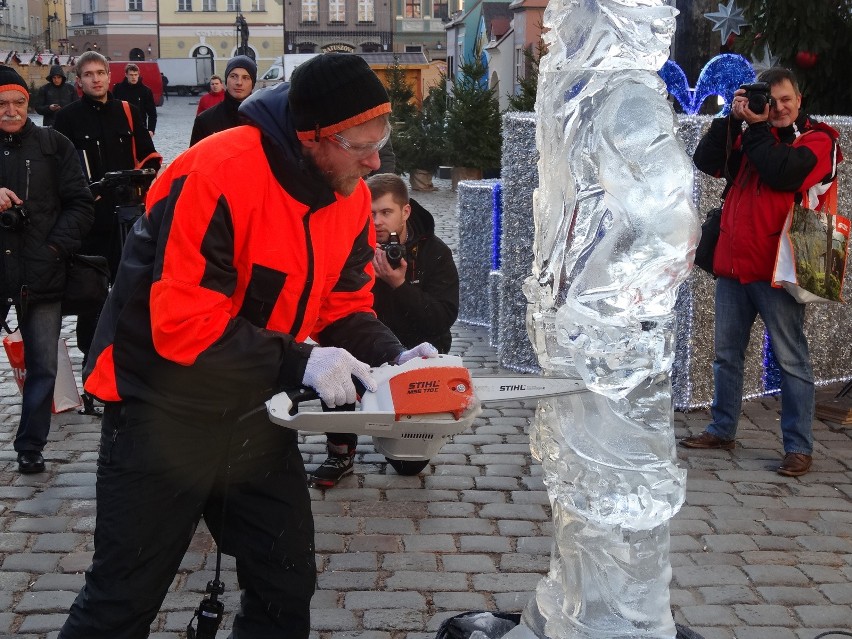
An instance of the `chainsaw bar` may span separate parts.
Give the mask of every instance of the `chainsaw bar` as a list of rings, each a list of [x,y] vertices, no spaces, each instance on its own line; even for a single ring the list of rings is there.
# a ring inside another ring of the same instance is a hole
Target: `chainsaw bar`
[[[583,380],[555,377],[528,376],[495,376],[471,377],[476,398],[483,403],[495,403],[518,400],[531,399],[537,399],[582,392],[586,390]]]

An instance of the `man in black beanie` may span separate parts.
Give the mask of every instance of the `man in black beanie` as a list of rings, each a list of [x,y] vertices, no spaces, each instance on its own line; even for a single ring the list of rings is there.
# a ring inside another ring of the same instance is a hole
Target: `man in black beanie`
[[[190,146],[214,133],[237,126],[240,122],[238,111],[240,104],[252,93],[257,77],[257,65],[250,57],[243,55],[238,55],[228,62],[225,73],[225,95],[222,102],[200,113],[195,119],[191,135]]]
[[[148,209],[127,238],[119,272],[100,321],[84,377],[86,390],[105,402],[96,491],[95,552],[83,586],[59,635],[60,639],[140,639],[147,636],[202,516],[222,552],[234,556],[242,595],[233,622],[233,637],[307,639],[310,633],[310,601],[315,588],[314,530],[305,472],[295,432],[272,424],[262,406],[275,392],[304,385],[314,388],[328,408],[355,402],[353,375],[375,391],[369,367],[435,353],[428,343],[407,350],[373,313],[375,235],[370,193],[362,177],[379,167],[378,152],[390,134],[388,95],[362,58],[346,54],[323,54],[300,66],[291,82],[261,90],[243,102],[239,112],[247,122],[199,142],[175,159],[153,184],[147,198]],[[216,582],[203,610],[217,610],[219,590]],[[206,637],[217,622],[206,616]]]

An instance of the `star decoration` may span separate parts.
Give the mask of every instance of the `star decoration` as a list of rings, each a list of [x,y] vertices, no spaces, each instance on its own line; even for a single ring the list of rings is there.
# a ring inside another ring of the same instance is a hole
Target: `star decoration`
[[[721,43],[724,45],[732,33],[739,35],[742,27],[749,24],[743,17],[743,10],[739,8],[735,5],[735,0],[730,0],[727,5],[719,4],[717,12],[702,14],[714,23],[713,30],[721,32]]]
[[[777,56],[772,55],[771,51],[768,45],[765,45],[763,49],[762,56],[758,57],[753,53],[751,58],[752,62],[752,66],[757,74],[763,71],[778,65],[780,58]]]

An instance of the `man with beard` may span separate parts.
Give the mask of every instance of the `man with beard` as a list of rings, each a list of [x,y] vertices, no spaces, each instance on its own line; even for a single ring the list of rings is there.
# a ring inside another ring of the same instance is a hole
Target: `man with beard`
[[[239,108],[242,102],[251,94],[257,78],[257,66],[252,59],[244,55],[240,55],[231,59],[226,67],[225,78],[225,93],[224,98],[220,103],[205,110],[196,116],[191,135],[190,146],[213,134],[236,126],[240,123]]]
[[[202,142],[180,155],[153,184],[147,199],[148,210],[127,239],[119,273],[100,322],[84,377],[86,390],[106,403],[98,465],[96,549],[85,583],[60,634],[60,639],[133,639],[146,637],[202,516],[222,552],[235,556],[242,597],[233,625],[233,636],[306,639],[310,632],[309,606],[316,580],[311,507],[296,432],[270,423],[262,404],[279,390],[310,385],[330,408],[356,401],[353,375],[374,389],[368,365],[406,361],[435,351],[425,344],[406,350],[372,312],[374,229],[371,219],[370,193],[362,177],[379,166],[378,151],[390,135],[388,95],[363,58],[349,54],[324,54],[300,66],[290,83],[264,90],[245,102],[239,110],[248,122]]]

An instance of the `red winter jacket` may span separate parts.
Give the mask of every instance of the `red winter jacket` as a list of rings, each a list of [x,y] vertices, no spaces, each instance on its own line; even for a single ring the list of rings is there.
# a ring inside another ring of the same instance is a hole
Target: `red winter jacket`
[[[709,131],[701,140],[694,155],[694,163],[702,171],[715,177],[723,177],[728,130],[731,136],[731,152],[728,161],[728,174],[735,176],[724,203],[720,235],[714,257],[714,272],[717,276],[737,279],[744,284],[757,281],[771,281],[781,234],[788,213],[795,200],[814,186],[832,177],[834,173],[834,151],[839,133],[832,128],[801,115],[795,125],[779,130],[765,123],[751,126],[742,132],[740,122],[729,117],[714,120]],[[838,149],[838,161],[842,158]]]
[[[369,190],[363,180],[348,198],[331,191],[319,177],[299,163],[298,146],[292,130],[280,130],[282,107],[272,106],[264,123],[280,129],[272,132],[256,126],[240,126],[209,137],[177,158],[154,183],[147,197],[147,214],[135,225],[126,245],[116,282],[101,318],[90,355],[85,390],[106,402],[131,399],[153,402],[174,412],[219,414],[250,409],[277,391],[300,384],[311,347],[302,343],[309,335],[322,345],[343,346],[360,359],[375,365],[394,359],[404,348],[376,318],[372,310],[374,232],[371,219]]]

